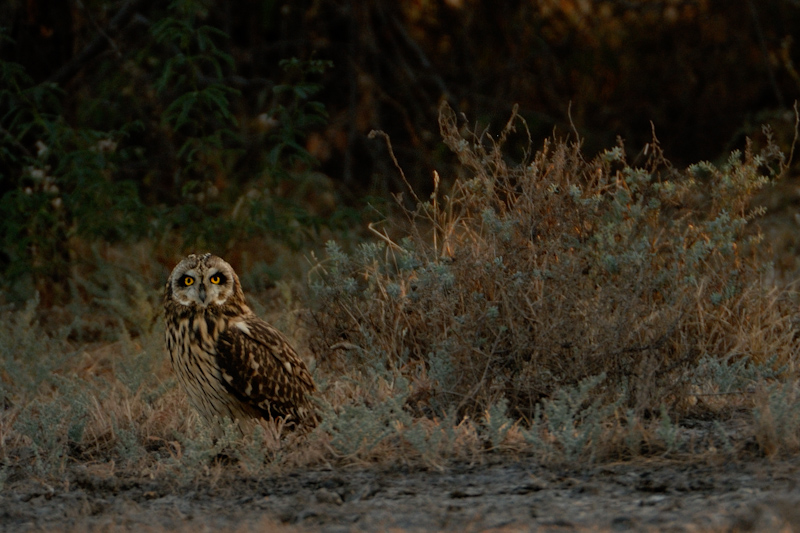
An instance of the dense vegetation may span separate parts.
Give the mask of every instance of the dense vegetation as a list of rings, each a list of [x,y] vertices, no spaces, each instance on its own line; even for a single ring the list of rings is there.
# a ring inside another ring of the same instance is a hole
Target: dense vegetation
[[[368,137],[372,129],[386,130],[412,187],[428,195],[431,170],[457,169],[456,159],[443,148],[436,130],[436,112],[442,99],[472,121],[498,129],[515,103],[535,139],[579,130],[588,157],[611,147],[621,135],[631,159],[650,141],[654,126],[666,153],[676,165],[723,158],[733,149],[743,150],[745,134],[761,141],[760,124],[771,123],[781,149],[788,150],[793,130],[791,104],[800,86],[793,59],[792,30],[800,21],[792,1],[746,2],[750,9],[697,0],[624,2],[555,1],[498,6],[491,2],[427,2],[391,5],[383,2],[224,2],[181,0],[165,5],[147,0],[95,0],[80,3],[34,0],[0,5],[0,109],[3,143],[0,155],[2,207],[0,268],[10,301],[22,302],[38,291],[43,305],[63,304],[70,299],[69,278],[90,244],[149,241],[158,260],[169,265],[177,248],[211,248],[228,257],[265,240],[294,249],[327,239],[324,228],[355,227],[382,211],[386,195],[406,189],[382,143]],[[247,269],[277,261],[274,254],[233,259]],[[506,156],[520,161],[526,144],[522,141],[506,145]],[[359,215],[367,197],[371,207]]]
[[[120,475],[143,475],[190,483],[232,464],[249,472],[328,462],[387,458],[440,467],[452,459],[502,451],[531,453],[554,460],[614,460],[653,454],[774,455],[800,450],[800,400],[797,395],[798,297],[792,283],[795,241],[771,239],[794,220],[758,225],[767,204],[790,209],[792,166],[797,117],[787,103],[800,86],[792,61],[793,1],[764,2],[740,12],[708,1],[550,2],[499,7],[489,2],[416,3],[393,8],[383,2],[290,4],[177,1],[166,7],[147,1],[64,3],[41,0],[0,6],[8,24],[0,36],[0,234],[3,304],[0,331],[0,483],[72,479],[75,464],[107,464]],[[256,309],[293,337],[315,371],[324,423],[301,443],[270,425],[253,436],[215,439],[191,412],[164,362],[159,290],[175,260],[190,250],[212,250],[234,264]],[[686,420],[711,420],[700,435],[686,431]]]

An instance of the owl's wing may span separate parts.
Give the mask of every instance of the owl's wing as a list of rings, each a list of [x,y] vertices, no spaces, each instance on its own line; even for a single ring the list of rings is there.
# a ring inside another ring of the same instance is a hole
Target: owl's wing
[[[308,397],[316,388],[312,378],[304,362],[300,359],[283,334],[267,323],[252,314],[234,322],[220,335],[218,342],[220,365],[222,376],[230,392],[243,403],[252,407],[266,418],[291,416],[290,421],[297,422],[316,418]]]

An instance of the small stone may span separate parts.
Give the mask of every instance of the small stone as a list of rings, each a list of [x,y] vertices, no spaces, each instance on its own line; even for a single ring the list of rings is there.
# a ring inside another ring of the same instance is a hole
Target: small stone
[[[315,495],[317,502],[323,504],[327,504],[342,505],[343,501],[340,495],[337,493],[325,488],[321,488],[316,491]]]

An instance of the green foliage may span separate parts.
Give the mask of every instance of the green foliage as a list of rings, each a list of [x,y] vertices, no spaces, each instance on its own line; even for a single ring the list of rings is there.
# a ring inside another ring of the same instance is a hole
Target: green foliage
[[[436,425],[431,427],[422,420],[415,421],[411,427],[405,429],[402,433],[402,438],[412,446],[426,464],[437,465],[454,452],[457,435],[455,430],[457,423],[453,410]],[[501,426],[503,433],[503,439],[508,431]],[[498,443],[502,442],[501,438]]]
[[[676,450],[679,443],[680,429],[671,419],[665,405],[662,405],[660,409],[660,415],[658,427],[656,429],[656,434],[664,445],[668,453]]]
[[[584,380],[575,387],[568,387],[558,390],[553,398],[545,400],[537,409],[530,430],[522,433],[526,439],[536,447],[543,450],[549,455],[556,455],[569,463],[588,453],[592,459],[597,450],[601,434],[608,418],[618,407],[619,403],[603,404],[601,395],[596,394],[596,390],[606,379],[606,375],[598,375]]]
[[[126,386],[131,394],[135,394],[144,389],[152,389],[154,384],[153,370],[163,357],[162,331],[144,338],[150,343],[145,349],[133,342],[127,330],[121,327],[121,342],[118,343],[120,359],[115,368],[115,374],[118,380]],[[150,400],[155,399],[151,396]]]
[[[111,242],[144,236],[146,215],[135,186],[129,181],[114,179],[119,157],[126,155],[117,151],[118,143],[139,127],[135,122],[111,132],[70,126],[63,117],[61,89],[52,84],[35,85],[18,64],[0,60],[0,130],[5,138],[0,153],[0,176],[5,192],[0,200],[0,209],[4,214],[0,224],[0,245],[9,258],[5,271],[12,281],[24,275],[32,275],[48,304],[54,301],[63,303],[67,296],[66,281],[69,259],[69,241],[74,238],[103,239]]]
[[[123,327],[104,334],[119,340],[94,353],[95,344],[77,348],[73,339],[81,337],[77,331],[89,325],[78,320],[56,329],[42,318],[37,300],[32,300],[21,310],[4,309],[0,318],[0,399],[3,403],[7,434],[0,446],[0,457],[23,457],[14,466],[15,470],[59,480],[72,462],[90,457],[101,458],[111,453],[119,466],[131,465],[145,459],[146,454],[142,423],[135,413],[149,410],[165,392],[164,383],[155,377],[155,370],[163,359],[163,332],[141,336],[134,342]],[[114,320],[102,326],[111,329],[116,328]]]
[[[270,129],[265,140],[262,168],[254,183],[255,187],[238,199],[233,214],[237,221],[242,225],[241,234],[245,237],[269,234],[293,245],[330,222],[323,217],[313,214],[301,201],[304,196],[327,186],[319,181],[323,178],[312,170],[319,164],[303,145],[304,138],[317,127],[326,123],[328,115],[323,103],[312,99],[323,87],[313,80],[333,66],[330,61],[314,59],[305,61],[293,58],[280,61],[285,79],[273,88],[273,99],[268,112],[269,122],[275,126]],[[288,189],[292,193],[285,195],[275,193],[280,189]]]
[[[323,85],[309,80],[309,77],[319,76],[334,66],[331,61],[315,59],[304,61],[294,58],[281,61],[280,65],[287,77],[287,82],[274,87],[273,91],[278,100],[272,111],[273,117],[282,126],[269,136],[273,146],[267,154],[268,172],[277,180],[292,178],[290,171],[297,168],[298,164],[312,166],[317,163],[300,142],[312,128],[326,123],[328,116],[324,103],[310,99],[321,91]]]
[[[505,440],[508,433],[514,426],[514,420],[507,416],[507,409],[508,411],[507,401],[504,399],[499,402],[489,407],[486,411],[483,420],[488,441],[491,445],[491,449],[499,449],[501,445]]]
[[[3,377],[0,381],[0,396],[21,401],[26,401],[39,390],[43,384],[52,384],[55,374],[75,355],[74,351],[68,349],[64,338],[43,335],[37,317],[38,300],[30,300],[22,310],[15,312],[5,309],[0,315],[0,365],[3,370]]]
[[[93,249],[91,258],[86,259],[96,268],[90,275],[74,277],[72,281],[72,291],[81,293],[87,296],[90,302],[88,306],[95,312],[100,313],[122,325],[125,331],[135,335],[148,334],[155,323],[162,324],[157,319],[162,295],[153,291],[154,281],[133,270],[127,265],[115,265],[104,259]],[[71,305],[79,318],[82,313],[76,312],[86,305],[77,302],[78,298],[74,297],[75,302]],[[80,327],[80,317],[76,326]]]
[[[126,427],[120,427],[114,423],[114,430],[116,437],[116,442],[115,451],[119,458],[122,465],[126,466],[135,465],[140,462],[146,453],[139,439],[138,433],[135,429]]]
[[[240,437],[240,432],[233,422],[222,420],[219,428],[213,427],[196,418],[195,422],[187,433],[174,436],[180,444],[181,455],[175,458],[176,476],[179,482],[187,483],[196,480],[199,475],[206,473],[208,468],[221,453],[235,445]]]
[[[238,91],[226,85],[225,75],[233,69],[233,58],[219,45],[229,37],[221,30],[200,22],[203,2],[173,2],[170,15],[153,26],[152,33],[168,57],[161,65],[155,89],[169,101],[162,118],[162,125],[181,141],[176,153],[178,169],[176,194],[182,202],[161,214],[168,226],[178,229],[185,244],[225,250],[233,246],[238,240],[267,235],[285,242],[294,243],[308,232],[318,229],[324,222],[291,198],[285,198],[275,191],[288,180],[313,188],[311,169],[317,163],[302,144],[303,138],[315,127],[325,123],[327,116],[323,103],[311,99],[322,87],[308,79],[320,75],[332,65],[327,61],[290,59],[280,62],[286,79],[272,88],[274,100],[265,116],[271,125],[260,158],[263,163],[257,175],[226,179],[221,175],[234,174],[246,155],[243,138],[232,109],[232,100],[241,97]]]
[[[698,361],[697,369],[692,378],[697,386],[710,384],[718,393],[743,392],[747,386],[754,386],[764,380],[772,380],[785,374],[789,368],[787,364],[777,365],[777,355],[773,355],[761,363],[756,363],[748,357],[736,356],[735,352],[721,357],[712,357],[706,354]]]
[[[63,427],[68,424],[69,413],[64,413],[62,407],[55,402],[35,401],[28,405],[18,418],[15,425],[15,430],[30,440],[30,449],[34,458],[32,466],[34,473],[41,476],[56,477],[63,473],[68,459],[67,443],[63,437]]]
[[[159,77],[155,84],[156,90],[171,100],[162,116],[162,122],[182,137],[183,141],[178,150],[182,174],[182,193],[186,195],[198,186],[198,180],[210,178],[215,169],[222,168],[225,136],[235,137],[231,127],[237,124],[230,108],[230,98],[238,95],[238,91],[223,84],[224,70],[233,68],[233,59],[218,46],[217,41],[229,38],[224,32],[211,26],[200,24],[197,19],[197,12],[203,2],[177,1],[170,5],[171,16],[166,17],[154,25],[151,31],[156,42],[174,50],[163,64]]]
[[[270,90],[271,102],[262,102],[269,127],[256,134],[238,120],[244,96],[230,84],[234,65],[227,34],[212,24],[206,3],[201,0],[173,1],[153,23],[148,34],[121,58],[108,59],[86,74],[97,82],[86,89],[74,113],[71,95],[52,83],[34,83],[19,63],[0,60],[0,181],[3,193],[0,208],[5,215],[0,222],[0,268],[13,300],[27,299],[37,290],[45,306],[66,304],[75,293],[70,291],[73,261],[83,244],[129,242],[150,238],[158,245],[213,249],[223,254],[242,240],[271,239],[296,245],[327,223],[326,215],[312,214],[305,204],[307,194],[320,192],[321,177],[311,171],[316,163],[304,146],[303,137],[328,119],[323,104],[313,98],[322,89],[317,80],[331,65],[329,61],[290,59],[282,62],[283,76]]]
[[[340,456],[351,457],[368,454],[384,441],[397,433],[399,426],[410,425],[411,421],[409,416],[403,409],[403,405],[407,397],[407,388],[402,382],[397,384],[398,393],[366,405],[362,399],[344,405],[335,411],[328,407],[325,411],[321,428],[331,435],[331,445]]]

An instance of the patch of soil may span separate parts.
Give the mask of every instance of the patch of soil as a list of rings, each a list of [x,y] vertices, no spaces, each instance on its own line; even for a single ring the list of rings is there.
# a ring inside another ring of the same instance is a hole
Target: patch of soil
[[[46,486],[6,487],[0,496],[0,531],[56,530],[241,531],[374,531],[391,529],[397,531],[585,531],[785,531],[800,530],[800,458],[779,461],[757,460],[719,464],[652,460],[594,466],[584,469],[555,468],[530,459],[505,459],[491,464],[453,465],[442,472],[404,468],[359,468],[303,471],[277,477],[223,479],[212,485],[176,489],[158,481],[75,475],[69,487],[56,489]]]

